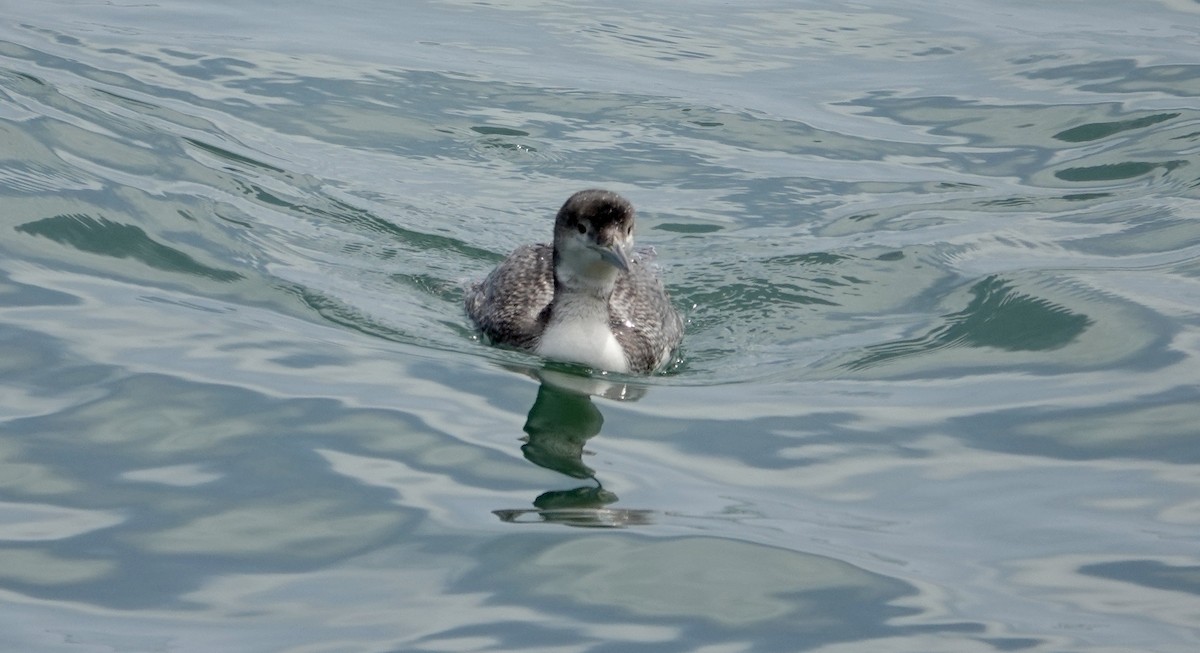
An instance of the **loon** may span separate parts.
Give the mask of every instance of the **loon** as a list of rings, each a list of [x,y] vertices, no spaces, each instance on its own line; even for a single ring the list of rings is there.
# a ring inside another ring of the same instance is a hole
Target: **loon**
[[[555,220],[552,245],[539,244],[519,246],[484,279],[467,289],[465,303],[468,316],[492,342],[530,351],[548,359],[582,364],[600,370],[625,373],[649,373],[664,367],[683,338],[683,322],[650,262],[632,251],[635,212],[628,200],[610,191],[591,189],[575,193],[560,207]]]

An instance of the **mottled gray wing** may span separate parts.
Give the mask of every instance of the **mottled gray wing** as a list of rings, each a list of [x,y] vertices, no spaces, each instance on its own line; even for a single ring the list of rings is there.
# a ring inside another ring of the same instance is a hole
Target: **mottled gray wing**
[[[544,312],[553,297],[552,247],[542,244],[522,246],[515,250],[484,279],[467,290],[465,301],[467,313],[484,334],[494,342],[525,349],[533,349],[544,326]]]
[[[610,304],[610,327],[626,352],[632,372],[643,373],[651,372],[666,363],[681,341],[683,334],[683,321],[673,305],[661,281],[649,264],[639,256],[635,258],[628,272],[619,277]]]

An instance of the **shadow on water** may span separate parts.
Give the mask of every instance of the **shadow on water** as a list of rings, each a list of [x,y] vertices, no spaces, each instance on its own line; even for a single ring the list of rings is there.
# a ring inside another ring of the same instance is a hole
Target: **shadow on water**
[[[1010,351],[1049,351],[1064,347],[1077,339],[1092,322],[1091,318],[1045,299],[1017,291],[1012,282],[994,274],[974,284],[970,289],[971,301],[963,310],[943,316],[944,324],[919,337],[869,347],[867,354],[847,365],[852,370],[868,368],[902,357],[912,356],[950,347],[987,347]]]
[[[603,414],[591,399],[593,395],[632,400],[640,398],[645,390],[624,384],[591,379],[553,370],[544,370],[540,376],[542,382],[523,429],[526,434],[521,450],[528,462],[575,479],[594,482],[567,490],[546,491],[533,500],[534,509],[503,509],[492,511],[503,521],[514,523],[555,523],[580,527],[618,528],[652,523],[650,510],[609,508],[619,497],[604,488],[594,469],[583,462],[583,457],[591,454],[585,448],[586,442],[600,433],[604,422]]]
[[[122,259],[126,258],[138,261],[155,269],[190,274],[221,282],[230,282],[243,279],[244,275],[235,271],[220,269],[204,265],[186,253],[158,242],[139,227],[81,214],[54,216],[18,225],[16,231],[30,235],[41,236],[84,252]]]

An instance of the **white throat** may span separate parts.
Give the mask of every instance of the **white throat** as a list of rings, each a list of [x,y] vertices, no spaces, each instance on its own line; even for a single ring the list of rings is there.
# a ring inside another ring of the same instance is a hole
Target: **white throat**
[[[558,250],[559,257],[554,272],[561,292],[573,294],[586,295],[602,299],[605,307],[614,287],[619,271],[600,257],[601,256],[574,237],[559,243]]]

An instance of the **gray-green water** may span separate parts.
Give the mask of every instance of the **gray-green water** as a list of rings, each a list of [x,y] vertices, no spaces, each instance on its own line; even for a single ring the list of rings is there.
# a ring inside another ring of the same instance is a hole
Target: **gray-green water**
[[[1200,5],[1190,2],[686,3],[442,2],[415,3],[3,3],[0,38],[0,650],[73,652],[696,651],[1192,653],[1200,644]],[[639,243],[656,247],[669,288],[690,317],[679,365],[655,378],[592,378],[594,398],[575,393],[587,375],[478,343],[460,310],[461,283],[482,275],[516,244],[547,238],[553,211],[571,191],[598,184],[624,193],[640,208]]]

